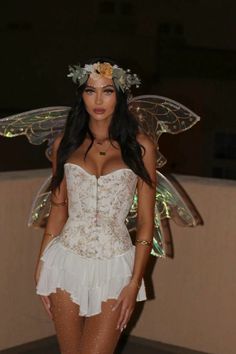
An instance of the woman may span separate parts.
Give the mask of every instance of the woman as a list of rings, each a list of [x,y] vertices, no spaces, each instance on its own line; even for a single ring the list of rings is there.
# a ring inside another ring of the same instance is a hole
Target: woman
[[[77,102],[69,114],[63,135],[55,140],[52,151],[52,167],[53,171],[51,209],[41,246],[35,273],[37,292],[41,297],[45,309],[54,322],[61,353],[66,354],[109,354],[113,353],[121,332],[126,326],[133,312],[136,301],[142,301],[146,299],[143,276],[152,245],[156,179],[156,147],[149,137],[141,133],[137,121],[128,110],[127,99],[131,86],[139,83],[137,76],[120,68],[112,61],[105,58],[98,58],[83,66],[72,67],[70,75],[77,86]],[[138,194],[138,209],[136,242],[133,246],[125,224],[125,219],[131,206],[136,186]]]

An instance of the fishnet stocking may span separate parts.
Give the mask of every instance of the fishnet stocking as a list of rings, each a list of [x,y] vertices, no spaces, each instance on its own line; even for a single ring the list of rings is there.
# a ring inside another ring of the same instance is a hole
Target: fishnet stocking
[[[119,308],[114,311],[111,310],[116,301],[115,299],[110,299],[107,301],[102,303],[102,311],[100,314],[89,317],[83,317],[79,316],[79,306],[72,301],[69,294],[65,291],[57,288],[57,292],[50,295],[51,304],[52,306],[51,310],[53,315],[54,324],[61,352],[61,354],[113,354],[117,343],[121,333],[116,328],[120,312]]]
[[[58,341],[60,348],[61,354],[81,354],[80,347],[81,340],[83,327],[83,323],[84,319],[78,315],[79,313],[79,305],[73,303],[71,299],[69,294],[65,291],[57,288],[57,292],[50,294],[51,306],[51,310],[53,315],[53,319]]]
[[[120,330],[116,329],[120,312],[119,308],[114,311],[115,312],[111,311],[113,305],[115,304],[116,300],[110,300],[102,303],[102,312],[99,314],[94,316],[88,317],[85,320],[84,328],[81,345],[82,346],[82,350],[81,354],[111,354],[113,353],[121,333]]]

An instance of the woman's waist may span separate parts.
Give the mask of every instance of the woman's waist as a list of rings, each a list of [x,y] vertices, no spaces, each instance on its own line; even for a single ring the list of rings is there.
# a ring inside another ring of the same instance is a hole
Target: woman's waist
[[[110,258],[114,256],[122,254],[128,250],[132,246],[132,242],[129,234],[113,234],[98,232],[91,231],[89,234],[72,232],[66,232],[62,233],[59,237],[59,241],[63,246],[77,254],[87,258]]]
[[[101,223],[97,219],[96,222],[90,223],[92,222],[77,222],[71,221],[66,223],[61,231],[60,236],[63,240],[64,238],[80,241],[85,239],[87,240],[99,240],[105,242],[108,240],[114,240],[114,241],[118,240],[123,241],[130,237],[129,232],[125,223]]]
[[[115,231],[123,231],[127,230],[126,224],[125,222],[125,218],[121,218],[114,216],[109,216],[99,213],[97,213],[93,215],[89,215],[69,216],[62,230],[67,229],[75,229],[79,232],[80,230],[84,232],[84,231],[88,230],[89,233],[91,230],[98,231],[102,229],[104,230]]]
[[[100,210],[95,210],[97,209],[91,210],[91,209],[88,211],[77,211],[69,212],[69,216],[67,220],[67,223],[71,223],[79,225],[81,225],[89,223],[90,225],[97,224],[107,224],[107,225],[111,224],[115,225],[124,224],[126,219],[127,213],[119,212],[116,213],[112,212],[108,212]]]
[[[130,256],[132,256],[134,252],[135,247],[130,240],[125,244],[122,245],[114,243],[108,243],[104,245],[98,243],[96,244],[92,244],[90,243],[78,245],[74,244],[62,239],[60,235],[52,240],[47,246],[44,251],[43,256],[44,260],[47,255],[50,257],[49,253],[52,252],[53,253],[58,251],[56,250],[63,250],[69,263],[71,260],[70,255],[76,255],[80,259],[85,261],[100,260],[108,260],[117,259],[128,254],[130,252],[131,252]],[[55,257],[50,258],[54,259]]]
[[[69,248],[79,254],[88,257],[95,257],[108,258],[115,254],[120,254],[127,250],[132,244],[129,232],[125,224],[123,223],[117,223],[116,221],[108,223],[102,222],[100,223],[98,219],[94,222],[88,222],[70,219],[65,225],[60,234],[60,241],[65,247]]]

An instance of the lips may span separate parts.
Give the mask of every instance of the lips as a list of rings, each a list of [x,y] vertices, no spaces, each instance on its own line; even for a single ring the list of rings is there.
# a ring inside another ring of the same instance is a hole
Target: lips
[[[94,109],[93,111],[97,114],[103,114],[105,111],[105,109]]]

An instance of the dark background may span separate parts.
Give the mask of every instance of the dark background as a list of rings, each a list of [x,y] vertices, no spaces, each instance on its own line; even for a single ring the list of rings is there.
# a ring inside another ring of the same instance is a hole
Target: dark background
[[[0,117],[41,107],[57,105],[72,105],[74,100],[74,88],[71,80],[67,78],[68,64],[74,64],[91,57],[104,55],[115,58],[125,68],[130,68],[141,77],[143,84],[134,94],[157,94],[169,97],[182,103],[200,115],[202,119],[198,124],[188,131],[175,136],[164,134],[160,140],[160,150],[168,158],[168,164],[161,170],[164,172],[232,179],[236,179],[236,125],[235,120],[236,56],[235,23],[236,3],[232,0],[145,0],[108,0],[70,1],[64,2],[48,1],[32,2],[15,0],[1,5],[0,16],[0,41],[1,45],[0,66],[1,80]],[[44,153],[47,144],[36,146],[30,145],[25,137],[9,139],[0,137],[0,171],[46,168],[50,166]]]

